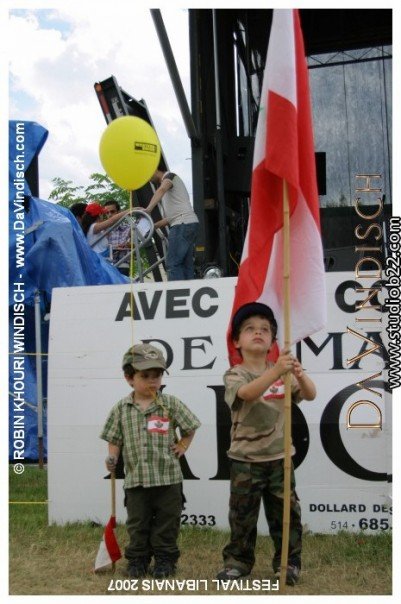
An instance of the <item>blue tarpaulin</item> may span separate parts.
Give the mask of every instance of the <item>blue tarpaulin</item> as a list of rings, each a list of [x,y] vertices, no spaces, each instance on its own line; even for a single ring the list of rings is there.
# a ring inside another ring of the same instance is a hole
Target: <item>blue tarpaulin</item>
[[[41,150],[48,136],[47,130],[35,122],[11,121],[9,128],[9,258],[10,265],[9,278],[9,346],[10,356],[9,389],[9,458],[14,462],[14,452],[24,444],[23,459],[38,460],[35,326],[34,319],[34,302],[35,292],[39,291],[41,304],[41,321],[43,392],[46,401],[48,334],[48,321],[43,319],[51,309],[52,290],[56,287],[81,286],[126,283],[128,279],[90,248],[80,226],[71,212],[65,208],[32,196],[28,184],[23,176],[34,158]],[[46,454],[46,405],[44,405],[44,449]],[[20,435],[19,429],[24,431],[24,439],[16,439],[14,434]],[[25,405],[18,404],[23,395]],[[18,394],[23,384],[23,392]]]

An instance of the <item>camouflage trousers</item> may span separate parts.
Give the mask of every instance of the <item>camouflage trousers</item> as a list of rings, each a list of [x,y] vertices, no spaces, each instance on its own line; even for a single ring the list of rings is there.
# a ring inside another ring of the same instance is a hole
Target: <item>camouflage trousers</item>
[[[249,463],[232,460],[230,482],[229,520],[231,531],[231,540],[223,551],[225,567],[234,567],[246,572],[250,572],[255,562],[254,552],[256,543],[258,520],[261,500],[263,500],[265,514],[275,549],[272,565],[275,572],[279,569],[281,561],[281,553],[283,510],[284,459],[279,459],[271,462]],[[290,525],[288,563],[301,567],[302,528],[301,519],[301,510],[295,490],[295,481],[294,470],[292,465],[291,473]]]

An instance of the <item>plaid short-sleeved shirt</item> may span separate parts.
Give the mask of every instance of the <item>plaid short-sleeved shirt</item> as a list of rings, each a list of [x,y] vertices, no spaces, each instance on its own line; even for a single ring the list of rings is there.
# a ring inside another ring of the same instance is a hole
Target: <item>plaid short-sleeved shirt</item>
[[[197,429],[200,425],[198,418],[177,398],[171,395],[159,394],[156,400],[144,411],[134,403],[132,393],[118,402],[111,410],[99,437],[122,448],[125,473],[124,488],[130,488],[140,486],[148,487],[175,484],[182,481],[182,474],[179,461],[171,449],[171,445],[177,442],[176,427],[180,430],[182,436]]]
[[[119,260],[126,255],[129,249],[121,250],[113,249],[117,246],[121,246],[129,243],[130,240],[131,230],[129,226],[120,225],[110,232],[108,236],[108,243],[112,246],[113,250],[113,262],[115,263]]]

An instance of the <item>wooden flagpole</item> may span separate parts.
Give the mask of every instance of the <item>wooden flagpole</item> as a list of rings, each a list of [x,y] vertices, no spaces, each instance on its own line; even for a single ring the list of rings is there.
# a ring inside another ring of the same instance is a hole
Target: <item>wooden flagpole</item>
[[[290,523],[290,501],[291,479],[291,372],[287,372],[284,377],[285,392],[284,411],[284,493],[283,520],[280,581],[280,591],[284,591],[286,584],[286,576],[288,561],[288,554]],[[283,260],[284,298],[284,351],[290,351],[291,345],[290,295],[290,214],[287,182],[283,178]]]

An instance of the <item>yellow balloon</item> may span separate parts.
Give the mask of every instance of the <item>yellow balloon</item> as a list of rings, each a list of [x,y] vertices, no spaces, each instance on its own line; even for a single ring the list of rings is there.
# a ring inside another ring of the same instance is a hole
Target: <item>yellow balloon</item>
[[[129,190],[138,189],[148,182],[159,165],[160,157],[160,143],[155,131],[149,123],[137,117],[131,116],[124,116],[113,120],[107,127],[101,137],[99,147],[100,160],[108,176],[120,187]]]

